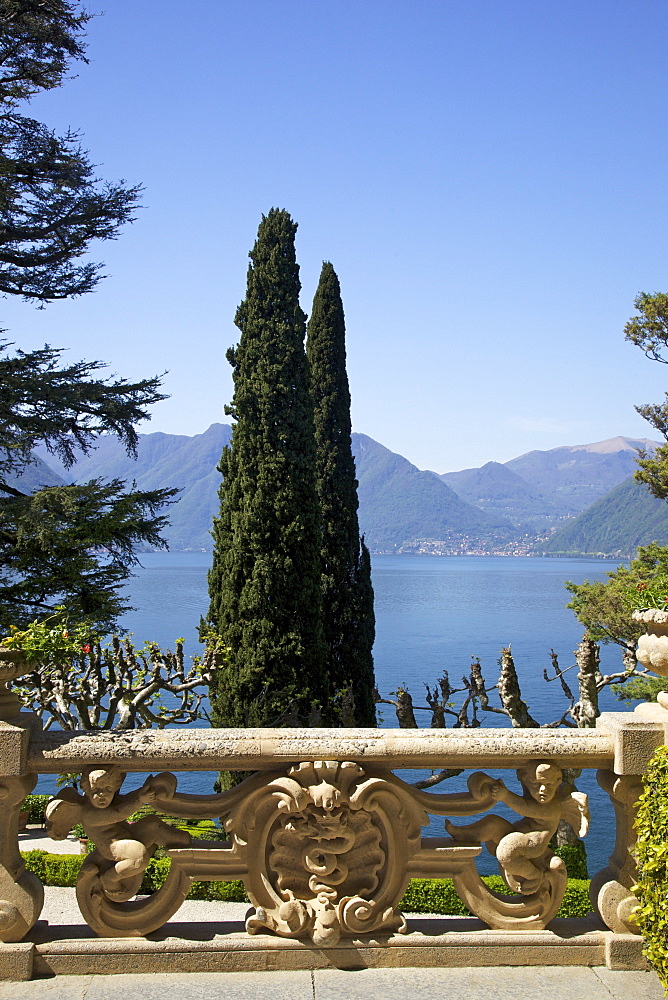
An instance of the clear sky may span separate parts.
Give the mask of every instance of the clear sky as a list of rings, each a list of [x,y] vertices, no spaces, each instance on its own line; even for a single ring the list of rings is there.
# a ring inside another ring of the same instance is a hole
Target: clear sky
[[[225,349],[238,339],[233,314],[244,294],[247,259],[261,215],[274,206],[287,209],[297,222],[303,308],[308,313],[323,259],[331,260],[340,278],[346,312],[354,426],[421,467],[441,472],[512,458],[525,452],[623,435],[652,437],[652,429],[634,412],[634,404],[663,399],[668,371],[622,339],[638,291],[668,291],[667,0],[241,0],[109,0],[88,31],[90,66],[80,65],[77,78],[32,102],[31,113],[56,129],[77,128],[104,178],[145,184],[144,209],[117,241],[96,248],[110,275],[94,294],[39,310],[21,302],[3,301],[0,314],[11,338],[26,349],[47,343],[72,349],[70,358],[101,358],[129,379],[169,370],[164,384],[171,397],[140,430],[195,434],[223,416],[232,391]]]

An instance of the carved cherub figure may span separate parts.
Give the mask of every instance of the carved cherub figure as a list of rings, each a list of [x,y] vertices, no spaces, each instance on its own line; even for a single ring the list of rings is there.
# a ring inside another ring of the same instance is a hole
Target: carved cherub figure
[[[510,791],[501,780],[491,780],[490,792],[494,798],[503,802],[524,818],[514,823],[494,813],[468,825],[457,826],[446,820],[446,830],[457,843],[474,844],[485,843],[489,851],[495,856],[504,870],[508,884],[515,891],[524,894],[534,893],[539,887],[550,860],[549,843],[562,819],[569,823],[580,838],[587,833],[589,815],[586,794],[571,791],[570,786],[562,782],[562,770],[550,762],[534,760],[517,770],[516,774],[523,788],[522,797]]]
[[[154,815],[145,816],[132,823],[127,822],[128,817],[138,809],[140,805],[173,795],[176,787],[176,777],[167,772],[147,778],[141,788],[126,794],[119,793],[126,774],[115,767],[103,768],[88,767],[82,774],[81,784],[84,796],[72,789],[65,789],[48,804],[46,811],[46,827],[48,835],[55,840],[65,839],[74,824],[80,821],[86,834],[95,843],[96,851],[93,860],[100,861],[101,883],[109,898],[116,901],[126,901],[136,893],[143,874],[156,847],[174,848],[187,846],[192,841],[189,833],[171,827]]]

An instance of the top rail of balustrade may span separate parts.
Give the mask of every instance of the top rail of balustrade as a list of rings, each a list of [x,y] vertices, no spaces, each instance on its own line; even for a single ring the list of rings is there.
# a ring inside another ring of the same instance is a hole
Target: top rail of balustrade
[[[265,770],[303,761],[326,760],[351,760],[389,768],[414,768],[479,767],[516,768],[529,759],[549,759],[563,767],[611,768],[614,760],[613,740],[605,730],[502,729],[448,730],[381,729],[304,729],[217,729],[104,731],[32,732],[27,749],[27,771],[42,773],[75,772],[92,763],[120,765],[126,771],[168,770],[183,771],[220,770]]]

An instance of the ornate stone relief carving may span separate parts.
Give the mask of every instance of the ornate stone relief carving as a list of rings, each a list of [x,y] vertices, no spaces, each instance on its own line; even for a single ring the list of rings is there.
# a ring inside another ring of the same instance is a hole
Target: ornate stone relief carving
[[[157,893],[144,904],[135,904],[130,908],[118,907],[137,895],[147,866],[157,846],[170,848],[187,846],[191,839],[189,834],[169,826],[157,817],[150,815],[130,824],[126,820],[145,803],[152,803],[159,797],[168,799],[173,796],[177,782],[173,774],[167,773],[149,777],[141,788],[127,794],[119,792],[126,774],[114,767],[87,767],[83,773],[81,783],[84,795],[71,788],[65,789],[48,804],[46,812],[47,832],[53,839],[64,839],[74,824],[81,823],[87,836],[95,845],[95,849],[84,861],[77,883],[77,897],[82,913],[89,924],[99,934],[145,934],[159,926],[171,915],[164,904],[170,893]],[[137,927],[128,927],[125,918],[128,914],[140,921]]]
[[[519,796],[507,788],[503,781],[490,779],[490,792],[495,799],[506,804],[524,818],[514,823],[500,816],[493,814],[467,826],[456,826],[446,820],[445,827],[455,841],[463,843],[485,843],[489,850],[498,860],[506,882],[513,891],[527,896],[538,889],[554,855],[549,849],[549,841],[556,832],[560,819],[566,819],[579,836],[585,836],[588,826],[587,797],[562,785],[562,770],[552,763],[531,761],[516,772],[523,789],[523,795]]]
[[[354,936],[380,930],[387,932],[405,929],[405,920],[396,908],[408,881],[407,863],[420,846],[421,828],[426,819],[422,808],[413,801],[405,785],[389,773],[380,777],[368,774],[357,763],[326,761],[300,764],[290,769],[287,776],[275,777],[259,787],[228,816],[226,823],[237,843],[246,845],[247,857],[255,860],[248,868],[247,889],[257,911],[246,923],[251,934],[264,928],[289,937],[310,936],[315,944],[335,944],[341,934]]]
[[[562,818],[570,824],[578,836],[583,837],[588,831],[589,815],[586,795],[573,791],[562,779],[562,770],[556,765],[546,761],[532,760],[516,771],[523,790],[522,797],[508,789],[504,782],[480,773],[472,777],[476,785],[487,785],[489,793],[496,801],[503,802],[523,818],[513,823],[504,817],[493,814],[466,826],[457,826],[446,820],[445,826],[455,842],[465,844],[485,844],[489,852],[496,857],[504,880],[511,890],[527,898],[523,901],[515,901],[491,892],[492,900],[480,895],[478,884],[462,885],[460,893],[473,911],[493,927],[512,926],[517,919],[534,927],[545,926],[558,910],[567,884],[567,872],[563,861],[551,851],[549,844]],[[474,889],[474,898],[468,897]]]
[[[165,773],[151,778],[135,793],[120,795],[123,774],[113,769],[88,769],[83,780],[84,797],[69,789],[51,803],[48,812],[52,835],[65,836],[73,822],[80,822],[97,847],[83,865],[76,892],[85,918],[97,933],[114,936],[142,935],[156,929],[177,911],[193,877],[207,880],[243,878],[255,912],[246,922],[249,933],[272,932],[285,937],[311,938],[316,945],[335,945],[340,937],[405,931],[407,923],[397,907],[410,877],[452,877],[458,892],[473,912],[493,928],[542,928],[556,914],[566,885],[565,867],[547,845],[561,817],[566,818],[582,836],[586,830],[586,798],[561,782],[561,770],[547,761],[532,761],[518,771],[524,795],[513,794],[503,783],[479,771],[468,779],[468,792],[438,795],[418,791],[386,770],[348,762],[317,761],[297,764],[286,771],[258,772],[229,792],[205,797],[177,794],[175,777]],[[130,825],[126,818],[145,800],[164,811],[183,816],[222,817],[230,843],[188,844],[189,838],[152,816]],[[502,800],[523,817],[516,824],[494,814],[464,827],[445,823],[453,839],[421,839],[429,814],[459,816],[484,812]],[[149,899],[131,902],[155,845],[166,846],[173,865],[165,885]],[[483,841],[497,857],[508,886],[519,894],[508,897],[488,890],[474,867]]]

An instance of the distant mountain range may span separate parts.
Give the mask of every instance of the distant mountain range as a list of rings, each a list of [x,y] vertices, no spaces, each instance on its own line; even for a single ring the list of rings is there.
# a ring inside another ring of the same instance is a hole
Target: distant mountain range
[[[176,487],[182,491],[177,502],[169,507],[167,512],[171,523],[165,534],[172,550],[210,549],[212,519],[218,508],[218,493],[221,477],[217,470],[223,448],[230,440],[231,426],[215,423],[202,434],[193,436],[172,435],[159,432],[139,436],[137,460],[128,456],[119,441],[113,437],[102,437],[98,447],[68,471],[42,449],[38,449],[38,455],[67,482],[84,481],[94,478],[117,478],[136,483],[138,489],[149,490],[164,487]]]
[[[531,451],[504,464],[490,462],[481,468],[443,474],[441,478],[463,499],[486,510],[497,512],[509,518],[515,525],[539,531],[554,526],[562,519],[578,514],[633,474],[636,468],[635,460],[639,449],[653,451],[657,443],[649,440],[616,437],[593,444],[561,447],[545,451]]]
[[[630,477],[592,505],[576,518],[565,523],[544,543],[540,543],[537,548],[550,555],[581,555],[631,557],[639,546],[655,540],[662,545],[668,545],[668,504],[652,496],[644,485]]]
[[[418,470],[413,464],[362,433],[351,436],[359,481],[360,525],[372,552],[498,553],[527,554],[531,552],[630,555],[638,545],[655,539],[668,544],[668,505],[655,500],[632,479],[637,449],[653,450],[654,441],[616,437],[598,443],[530,452],[505,463],[490,462],[481,467],[443,474]],[[210,525],[218,506],[219,474],[216,469],[223,446],[230,441],[231,426],[215,423],[200,435],[187,436],[156,433],[140,435],[137,460],[129,458],[115,437],[103,437],[95,451],[67,470],[43,449],[38,450],[36,462],[14,484],[30,491],[38,486],[100,478],[122,478],[144,489],[174,486],[182,490],[179,500],[168,509],[171,525],[166,534],[172,550],[211,549]]]
[[[490,546],[517,538],[518,531],[507,518],[497,513],[483,510],[459,496],[450,486],[431,473],[420,471],[406,459],[392,452],[366,435],[354,433],[352,439],[358,480],[359,512],[360,525],[371,551],[389,551],[419,547],[420,543],[437,540],[457,549],[470,547],[471,538]]]

